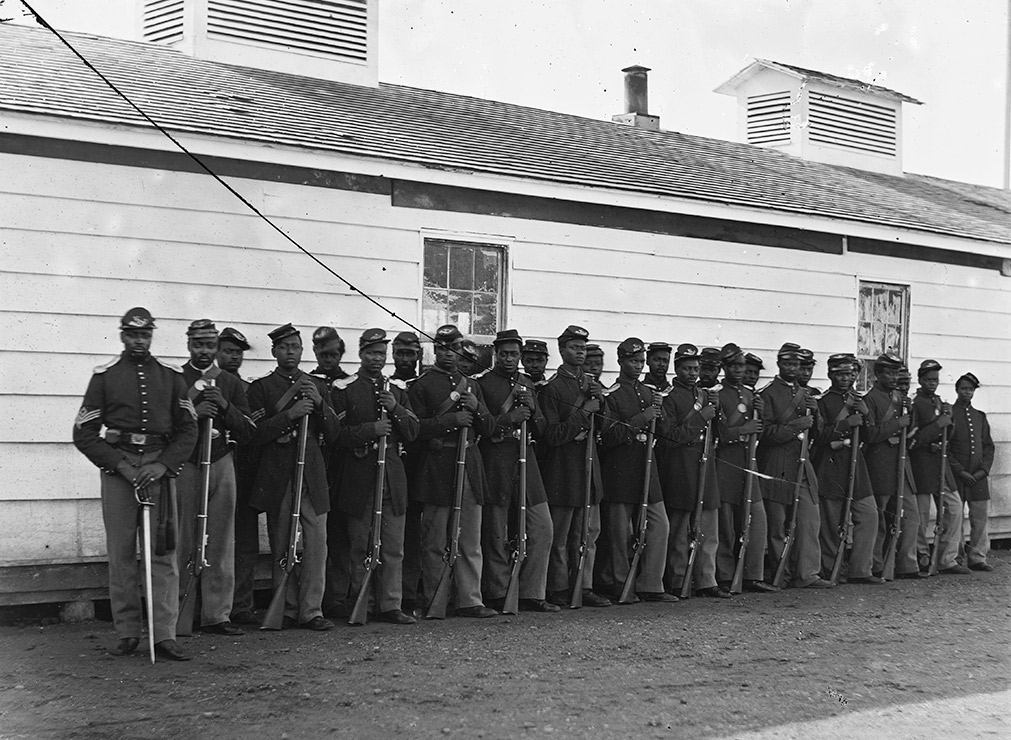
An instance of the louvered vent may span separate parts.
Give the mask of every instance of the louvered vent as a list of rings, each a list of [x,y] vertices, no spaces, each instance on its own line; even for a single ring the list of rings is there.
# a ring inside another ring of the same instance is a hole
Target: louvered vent
[[[183,35],[183,20],[184,0],[148,0],[143,7],[143,40],[158,43],[172,43],[181,39]]]
[[[747,143],[752,144],[788,144],[791,139],[791,126],[790,95],[788,91],[752,96],[747,97]]]
[[[209,38],[229,39],[262,46],[313,54],[345,62],[367,63],[367,0],[208,0],[207,30]]]
[[[811,92],[809,96],[809,139],[814,142],[839,146],[855,150],[894,157],[897,153],[897,113],[895,109],[826,94]]]

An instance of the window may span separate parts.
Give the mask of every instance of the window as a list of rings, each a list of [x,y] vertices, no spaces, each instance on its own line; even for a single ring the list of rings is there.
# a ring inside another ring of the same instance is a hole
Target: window
[[[426,238],[424,244],[424,280],[422,306],[423,329],[431,334],[442,324],[455,324],[465,336],[480,344],[489,344],[504,322],[505,247],[495,245]]]
[[[860,281],[859,287],[858,323],[857,336],[858,355],[863,367],[857,380],[857,391],[867,391],[873,383],[873,363],[879,355],[886,352],[894,353],[906,361],[907,357],[909,302],[909,286]]]

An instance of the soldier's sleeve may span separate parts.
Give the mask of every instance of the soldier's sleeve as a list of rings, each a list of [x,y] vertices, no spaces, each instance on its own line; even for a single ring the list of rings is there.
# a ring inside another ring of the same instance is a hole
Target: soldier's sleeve
[[[245,444],[252,438],[256,426],[250,417],[251,413],[246,393],[240,381],[228,382],[228,407],[224,413],[224,424],[232,439],[239,444]]]
[[[369,443],[377,438],[375,421],[365,421],[353,424],[348,422],[347,414],[352,404],[350,396],[353,391],[351,388],[331,388],[331,395],[334,410],[341,423],[337,436],[336,445],[341,448],[351,448],[360,447]]]
[[[601,444],[606,447],[616,447],[631,443],[638,432],[645,426],[642,422],[641,414],[636,414],[625,419],[631,409],[623,401],[627,394],[623,389],[605,397],[605,410],[601,434]]]
[[[580,433],[588,431],[590,424],[590,413],[581,408],[581,399],[577,399],[576,404],[568,404],[560,397],[559,390],[552,381],[542,388],[538,397],[545,420],[544,429],[541,440],[549,446],[556,447],[575,440]]]
[[[535,440],[540,439],[544,432],[546,425],[546,419],[538,401],[538,393],[537,389],[531,387],[529,384],[525,384],[531,392],[531,396],[533,400],[533,407],[531,417],[528,423],[528,430],[533,436]]]
[[[939,441],[944,430],[937,425],[940,417],[934,416],[934,405],[918,398],[913,401],[911,428],[916,428],[915,441],[916,446],[924,446]]]
[[[870,445],[883,442],[896,435],[900,429],[897,415],[887,421],[883,421],[884,417],[888,410],[890,401],[887,396],[879,393],[870,393],[864,398],[870,412],[867,417],[866,432],[866,443]]]
[[[705,427],[706,423],[700,412],[694,410],[683,419],[684,414],[679,412],[674,394],[670,394],[664,401],[664,420],[663,433],[667,439],[677,445],[688,445],[697,440]]]
[[[272,407],[268,408],[269,402],[267,398],[265,381],[254,381],[250,386],[247,396],[251,412],[251,418],[256,425],[251,441],[252,445],[261,445],[266,444],[291,431],[295,428],[285,410],[275,414]]]
[[[96,373],[91,378],[80,409],[74,423],[72,439],[77,449],[81,452],[95,465],[107,473],[114,473],[117,465],[123,459],[123,455],[103,439],[100,434],[104,419],[103,414],[105,403],[105,378],[103,374]]]
[[[187,387],[181,373],[169,371],[172,376],[173,387],[172,400],[173,405],[172,412],[173,428],[170,442],[159,456],[158,461],[165,465],[170,477],[175,477],[192,453],[198,441],[198,428],[195,410],[187,395]]]
[[[411,404],[408,394],[400,389],[394,389],[394,396],[398,404],[389,415],[398,436],[402,442],[412,442],[417,438],[420,430],[420,421],[411,408]]]
[[[990,427],[986,414],[980,411],[981,421],[980,428],[982,447],[982,459],[980,467],[974,474],[980,479],[989,476],[995,456],[995,445],[992,439]],[[977,475],[980,471],[984,474],[981,476]]]
[[[796,438],[799,430],[791,421],[782,422],[776,417],[780,407],[775,397],[775,386],[770,386],[761,394],[764,401],[762,441],[775,445],[785,444]]]
[[[485,436],[489,436],[493,433],[495,426],[495,420],[489,410],[485,401],[483,391],[479,383],[475,383],[471,385],[471,389],[478,401],[478,409],[475,413],[474,428],[478,433]]]

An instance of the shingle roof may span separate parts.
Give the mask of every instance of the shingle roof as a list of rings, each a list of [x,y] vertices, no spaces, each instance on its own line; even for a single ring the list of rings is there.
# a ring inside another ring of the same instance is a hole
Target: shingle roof
[[[1011,195],[1001,190],[914,175],[891,176],[811,162],[773,150],[668,131],[655,132],[587,118],[465,96],[387,84],[372,88],[200,60],[163,46],[68,33],[76,48],[167,130],[335,152],[344,155],[409,163],[431,168],[473,172],[842,219],[1011,244]],[[46,30],[0,24],[0,110],[144,127],[150,126]]]

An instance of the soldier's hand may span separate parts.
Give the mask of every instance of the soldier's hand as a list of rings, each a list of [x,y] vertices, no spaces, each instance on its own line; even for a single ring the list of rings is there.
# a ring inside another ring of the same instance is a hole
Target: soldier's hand
[[[137,468],[129,463],[125,460],[122,460],[116,464],[116,469],[119,474],[128,480],[133,481],[135,480],[137,473]]]
[[[151,462],[143,465],[138,469],[134,481],[135,486],[142,488],[148,486],[157,481],[166,474],[167,468],[163,463],[157,462]]]
[[[392,431],[393,424],[391,420],[388,419],[384,420],[378,420],[373,423],[373,427],[374,435],[376,438],[389,435]]]
[[[302,376],[300,383],[300,389],[301,393],[305,399],[311,400],[314,409],[322,405],[322,396],[316,384],[310,380],[307,376]]]
[[[286,412],[291,422],[297,421],[299,419],[312,413],[315,408],[314,402],[308,398],[304,398],[296,401]]]
[[[941,415],[946,415],[950,416],[952,411],[951,403],[943,402],[941,404]]]
[[[648,424],[658,417],[660,411],[658,407],[651,405],[644,409],[641,413],[646,424]]]
[[[228,404],[220,388],[216,386],[206,387],[201,394],[201,401],[208,401],[214,404],[222,410],[227,410]]]
[[[970,486],[974,486],[977,481],[975,477],[971,474],[963,470],[959,473],[959,477],[966,485]]]
[[[467,390],[460,394],[460,401],[466,411],[475,412],[479,409],[479,404],[476,396]]]
[[[748,435],[761,433],[762,428],[762,424],[761,420],[752,420],[747,422],[746,422],[740,427],[741,435]]]
[[[859,413],[853,413],[847,417],[847,422],[849,427],[860,427],[863,423],[863,416]]]
[[[474,416],[470,411],[463,411],[455,412],[453,415],[455,425],[459,428],[464,427],[469,427],[473,424]]]
[[[509,416],[511,423],[518,424],[529,419],[531,416],[531,412],[528,407],[520,405],[515,407],[509,412]]]
[[[711,405],[705,405],[699,412],[703,419],[707,422],[713,419],[716,415],[716,407]]]
[[[601,408],[601,402],[598,398],[594,397],[585,401],[584,401],[581,408],[585,411],[589,413],[594,413],[598,412]]]
[[[937,424],[939,428],[944,428],[952,424],[952,417],[946,413],[941,415],[937,419]]]
[[[663,405],[664,399],[664,395],[657,391],[652,391],[652,406],[659,408]]]
[[[763,397],[759,394],[755,394],[753,404],[754,409],[760,414],[764,412],[765,404]]]
[[[516,396],[516,404],[524,406],[532,410],[533,408],[533,397],[529,390],[525,386],[520,386],[517,391]]]
[[[909,428],[911,422],[911,418],[907,413],[897,418],[899,429]]]
[[[811,411],[817,411],[817,401],[815,397],[809,393],[806,393],[805,398],[805,408]]]
[[[216,404],[208,400],[204,400],[194,406],[198,419],[211,418],[216,417],[218,408]]]
[[[603,387],[599,380],[593,376],[588,376],[588,394],[593,398],[601,402],[603,398]]]
[[[798,418],[790,423],[799,431],[809,430],[814,425],[814,417],[807,415]]]
[[[389,412],[392,412],[395,408],[397,404],[396,400],[392,393],[388,390],[378,392],[378,403]]]
[[[864,400],[861,398],[856,401],[853,408],[856,412],[866,417],[869,413],[869,408]]]

